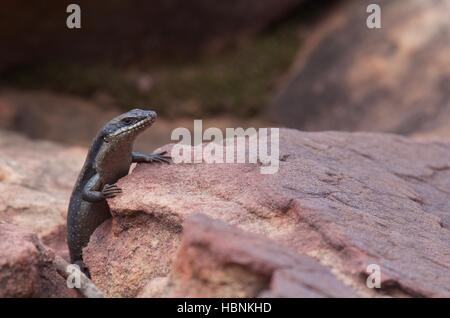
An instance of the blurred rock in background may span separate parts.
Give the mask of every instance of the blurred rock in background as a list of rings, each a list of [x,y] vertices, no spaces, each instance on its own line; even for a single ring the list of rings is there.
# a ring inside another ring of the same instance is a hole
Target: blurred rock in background
[[[395,1],[380,1],[366,0],[346,2],[334,12],[313,32],[299,52],[290,78],[280,91],[271,108],[271,114],[283,125],[300,129],[316,131],[325,130],[376,131],[390,132],[402,134],[439,135],[450,137],[450,129],[448,125],[450,118],[450,0],[429,1],[425,0]],[[366,27],[366,9],[369,3],[377,3],[381,5],[382,29],[370,29]]]

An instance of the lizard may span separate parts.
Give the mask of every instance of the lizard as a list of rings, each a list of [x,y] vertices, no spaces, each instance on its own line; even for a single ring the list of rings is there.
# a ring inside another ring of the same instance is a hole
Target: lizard
[[[134,139],[155,122],[157,116],[156,112],[149,110],[133,109],[113,119],[102,128],[94,139],[87,155],[85,162],[74,187],[70,199],[67,216],[67,240],[71,263],[78,265],[83,272],[89,276],[89,271],[83,261],[82,250],[88,243],[91,235],[98,226],[111,216],[110,210],[106,200],[119,195],[123,191],[115,184],[118,180],[128,174],[132,163],[169,163],[171,158],[166,152],[148,154],[140,152],[133,152]]]

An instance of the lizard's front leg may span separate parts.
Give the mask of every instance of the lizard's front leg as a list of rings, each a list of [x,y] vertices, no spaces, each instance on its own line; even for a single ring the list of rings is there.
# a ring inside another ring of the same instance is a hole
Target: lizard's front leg
[[[83,190],[82,195],[82,199],[85,201],[94,203],[99,202],[107,198],[112,198],[123,192],[118,186],[114,184],[110,185],[106,184],[101,191],[91,190],[98,184],[99,180],[99,176],[100,175],[96,174],[87,182]]]
[[[167,151],[165,151],[158,153],[148,154],[140,152],[132,152],[132,162],[135,163],[170,163],[171,157],[172,156],[167,155]]]

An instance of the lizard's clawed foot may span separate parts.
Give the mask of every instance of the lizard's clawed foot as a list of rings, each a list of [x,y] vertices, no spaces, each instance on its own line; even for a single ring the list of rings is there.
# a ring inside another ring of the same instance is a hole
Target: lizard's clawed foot
[[[167,155],[167,151],[162,151],[164,152],[156,153],[155,153],[147,155],[145,162],[150,163],[165,163],[169,164],[171,159],[172,159],[170,155]]]
[[[117,186],[116,184],[111,184],[113,185],[106,184],[103,189],[101,193],[106,198],[113,198],[117,196],[118,194],[122,193],[122,189]]]

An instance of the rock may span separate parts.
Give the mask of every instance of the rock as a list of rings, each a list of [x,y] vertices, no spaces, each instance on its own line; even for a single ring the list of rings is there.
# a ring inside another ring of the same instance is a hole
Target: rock
[[[54,248],[64,256],[68,253],[65,241],[66,233],[66,216],[68,203],[72,189],[85,158],[86,150],[81,148],[68,148],[53,143],[40,141],[32,141],[16,134],[0,130],[0,221],[18,225],[29,232],[34,233],[47,244]]]
[[[38,238],[34,235],[12,224],[0,223],[0,297],[78,297],[76,291],[67,288],[65,280],[57,274],[56,270],[52,266],[50,255],[47,254],[39,249]]]
[[[138,213],[130,218],[142,225],[138,227],[128,220],[124,220],[120,228],[113,226],[111,220],[107,220],[99,227],[91,238],[89,244],[83,251],[85,264],[89,264],[90,273],[95,285],[108,296],[117,297],[135,297],[138,292],[149,280],[165,276],[169,274],[173,257],[179,244],[181,228],[179,224],[172,224],[162,220],[158,221],[143,214],[139,217]]]
[[[219,4],[204,0],[192,0],[188,2],[180,0],[164,1],[135,1],[130,3],[116,0],[104,3],[82,0],[76,1],[81,9],[81,29],[69,30],[66,26],[66,7],[70,3],[52,0],[43,5],[13,1],[6,1],[0,14],[0,37],[4,43],[8,43],[8,50],[0,50],[0,69],[43,60],[52,61],[58,55],[58,61],[78,61],[111,59],[115,62],[128,61],[133,58],[145,58],[171,55],[182,56],[187,53],[192,54],[209,49],[216,50],[237,42],[262,30],[272,23],[285,16],[303,0],[229,0]]]
[[[80,145],[88,147],[93,139],[104,124],[119,114],[119,111],[110,107],[105,109],[99,103],[95,103],[78,97],[46,91],[18,90],[9,89],[0,91],[0,129],[4,129],[17,131],[32,139],[44,139],[74,145]]]
[[[280,90],[270,110],[271,116],[287,126],[304,130],[314,130],[379,131],[410,135],[438,136],[450,137],[450,130],[447,125],[450,120],[450,65],[447,60],[450,55],[450,20],[448,16],[450,0],[429,1],[423,0],[413,0],[405,2],[384,0],[379,1],[365,0],[345,2],[309,36],[305,46],[301,49],[290,77]],[[369,15],[366,11],[367,6],[373,2],[381,5],[382,29],[370,29],[366,27],[366,20]]]
[[[97,229],[84,253],[94,281],[107,295],[126,297],[152,295],[190,295],[191,290],[182,286],[192,286],[194,295],[259,295],[290,296],[301,295],[328,296],[356,294],[362,296],[418,296],[435,297],[450,296],[450,252],[450,143],[436,142],[423,142],[388,134],[326,132],[322,133],[304,133],[294,130],[280,129],[280,168],[277,174],[267,175],[260,174],[260,166],[251,164],[208,164],[138,165],[131,174],[118,182],[124,193],[109,202],[114,217]],[[367,266],[375,263],[381,267],[381,290],[366,288]],[[202,218],[186,221],[198,212],[216,221]],[[310,260],[306,256],[315,258],[322,266]],[[221,282],[225,282],[219,291],[215,286]],[[306,274],[309,269],[315,278]],[[228,269],[227,262],[235,264]]]
[[[174,262],[171,280],[168,284],[174,284],[170,296],[183,297],[302,297],[350,297],[355,295],[351,290],[336,279],[327,268],[321,265],[310,257],[296,254],[270,241],[254,235],[246,233],[221,221],[217,221],[200,214],[188,218],[184,225],[184,231],[181,243]],[[153,297],[154,293],[150,293],[139,295]],[[143,290],[149,292],[148,287]]]
[[[38,91],[13,89],[1,89],[0,94],[0,130],[6,130],[18,132],[33,140],[46,140],[61,143],[72,146],[81,146],[89,149],[93,139],[101,128],[114,117],[120,114],[123,110],[109,106],[100,101],[104,97],[97,97],[94,101],[70,95],[43,90]],[[193,124],[192,120],[187,118],[169,119],[159,117],[155,124],[140,135],[135,144],[135,149],[150,152],[164,144],[171,142],[170,137],[173,130],[179,127],[186,127],[191,128]],[[259,119],[244,119],[231,116],[223,116],[203,120],[203,126],[206,130],[209,127],[218,127],[222,129],[229,127],[238,127],[248,125],[255,127],[267,127],[267,122]],[[156,105],[155,109],[158,113],[161,108]],[[142,105],[143,108],[153,106]],[[130,109],[136,106],[130,105]]]

